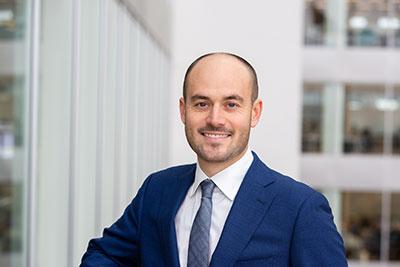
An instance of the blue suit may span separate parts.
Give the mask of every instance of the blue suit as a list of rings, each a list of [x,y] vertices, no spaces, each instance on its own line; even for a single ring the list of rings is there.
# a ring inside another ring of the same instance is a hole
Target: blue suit
[[[301,183],[270,169],[253,153],[254,159],[244,179],[235,199],[225,224],[218,244],[212,256],[210,266],[300,266],[336,267],[347,266],[342,239],[336,229],[328,202],[321,194]],[[148,177],[132,202],[126,209],[121,218],[110,227],[104,230],[103,237],[91,240],[82,260],[82,266],[135,266],[168,267],[179,266],[179,261],[174,220],[177,212],[186,194],[194,179],[196,164],[170,168],[153,174]]]

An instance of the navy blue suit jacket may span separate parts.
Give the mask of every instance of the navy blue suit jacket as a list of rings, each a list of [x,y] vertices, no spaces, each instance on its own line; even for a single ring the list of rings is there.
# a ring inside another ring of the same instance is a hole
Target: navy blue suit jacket
[[[322,195],[309,187],[277,172],[268,168],[253,152],[254,160],[241,185],[226,221],[218,244],[212,256],[210,266],[319,266],[336,267],[347,266],[342,239],[336,229],[328,202]],[[82,260],[82,266],[135,266],[168,267],[179,266],[179,261],[174,219],[179,207],[194,179],[196,164],[170,168],[153,174],[148,177],[131,203],[126,209],[122,217],[110,227],[104,230],[103,237],[91,240]]]

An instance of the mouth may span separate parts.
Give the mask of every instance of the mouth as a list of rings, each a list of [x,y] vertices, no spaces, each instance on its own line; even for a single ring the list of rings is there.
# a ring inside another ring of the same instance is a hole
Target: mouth
[[[230,133],[222,132],[201,132],[202,135],[207,138],[213,140],[219,140],[227,138],[231,136],[231,134]]]

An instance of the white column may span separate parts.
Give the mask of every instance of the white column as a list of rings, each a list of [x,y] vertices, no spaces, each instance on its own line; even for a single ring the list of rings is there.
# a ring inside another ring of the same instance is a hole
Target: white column
[[[325,85],[323,92],[323,101],[322,134],[322,153],[332,154],[339,157],[343,150],[344,111],[345,93],[344,85],[340,83],[329,83]],[[341,230],[341,217],[342,211],[341,194],[339,189],[328,189],[324,189],[324,194],[328,200],[334,216],[334,221],[338,229]]]
[[[323,92],[323,107],[322,130],[322,150],[324,153],[339,154],[342,152],[343,142],[343,134],[344,106],[345,96],[344,85],[339,83],[330,83],[325,85]]]
[[[327,0],[326,3],[327,4],[326,9],[326,28],[327,26],[326,33],[326,42],[327,46],[342,47],[346,46],[347,38],[347,0]]]
[[[75,160],[75,180],[74,195],[75,199],[74,204],[74,232],[68,234],[74,237],[71,246],[73,257],[71,260],[71,265],[78,266],[83,252],[86,249],[88,240],[95,235],[95,209],[96,201],[95,197],[96,183],[96,165],[97,139],[99,136],[97,131],[98,115],[97,96],[98,98],[98,68],[99,60],[98,56],[99,52],[99,1],[95,0],[90,0],[86,1],[81,1],[79,45],[79,77],[78,84],[80,92],[76,105],[78,113],[78,117],[76,133]]]
[[[100,227],[103,228],[110,225],[114,220],[114,194],[115,154],[116,106],[116,79],[117,31],[116,27],[117,23],[117,3],[113,0],[107,0],[107,39],[104,41],[107,42],[106,57],[108,61],[104,63],[107,66],[105,74],[104,103],[103,109],[104,121],[103,129],[104,133],[103,146],[103,152],[101,164],[103,177],[102,176],[101,195],[101,222]]]
[[[44,0],[42,4],[41,58],[39,100],[40,107],[39,111],[38,154],[38,170],[37,191],[37,254],[35,266],[54,266],[67,267],[68,258],[67,251],[68,230],[69,192],[69,161],[70,141],[69,137],[70,127],[71,58],[72,6],[72,1],[58,1]]]
[[[334,215],[334,222],[336,226],[339,231],[341,230],[342,214],[342,202],[340,190],[336,189],[324,189],[323,192],[324,196],[327,198],[331,208],[332,212]]]

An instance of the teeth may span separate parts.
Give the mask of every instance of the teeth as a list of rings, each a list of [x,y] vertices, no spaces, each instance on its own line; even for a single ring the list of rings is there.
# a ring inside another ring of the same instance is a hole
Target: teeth
[[[207,137],[216,138],[223,138],[229,136],[226,134],[217,134],[205,133],[203,134]]]

